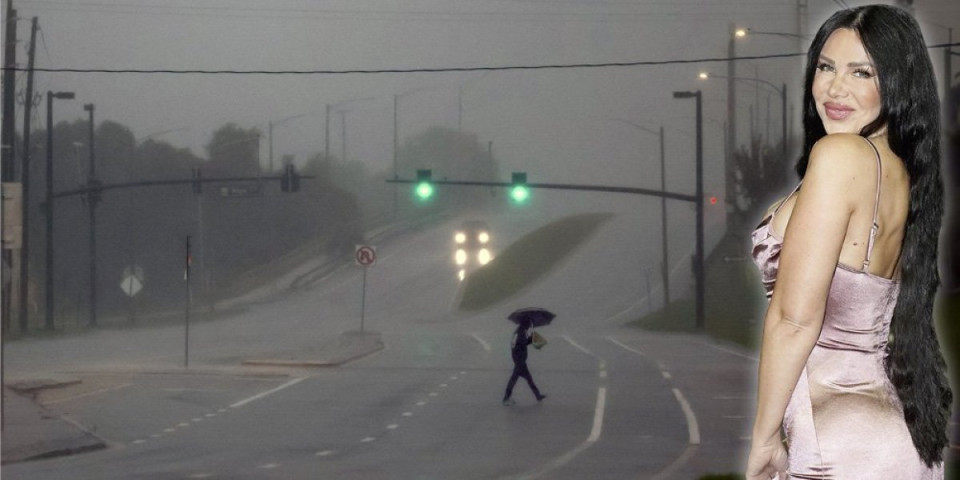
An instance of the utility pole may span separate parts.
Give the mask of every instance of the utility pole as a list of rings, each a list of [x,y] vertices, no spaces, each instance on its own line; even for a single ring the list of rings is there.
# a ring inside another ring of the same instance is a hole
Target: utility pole
[[[733,156],[736,149],[736,104],[735,87],[736,67],[735,63],[736,51],[736,40],[737,32],[734,24],[730,22],[728,32],[727,91],[727,118],[728,128],[727,147],[724,170],[725,182],[725,207],[728,214],[732,212],[736,201],[733,171]]]
[[[28,55],[27,82],[25,96],[23,120],[24,124],[21,172],[22,194],[22,244],[20,252],[20,293],[19,306],[20,310],[19,321],[21,333],[27,332],[29,324],[29,244],[30,224],[29,220],[30,186],[30,159],[32,146],[30,138],[31,128],[31,115],[34,105],[34,68],[36,39],[38,28],[38,18],[33,16],[31,24],[31,34]]]
[[[399,147],[398,130],[398,112],[399,94],[394,94],[393,97],[393,175],[394,179],[398,179],[398,151]],[[393,195],[394,199],[393,206],[394,221],[398,219],[398,190],[395,185]]]
[[[664,301],[664,308],[666,308],[670,301],[669,284],[668,243],[666,201],[666,197],[661,197],[661,213],[662,267],[662,277]],[[665,157],[665,146],[664,129],[662,125],[659,129],[660,153],[661,190],[666,192]]]
[[[53,113],[52,104],[54,99],[74,99],[74,92],[59,92],[47,91],[47,137],[46,160],[46,251],[45,328],[51,331],[55,330],[54,315],[54,204],[53,190],[54,186],[53,178]]]
[[[6,32],[3,57],[4,66],[8,69],[4,70],[2,82],[3,87],[2,126],[0,133],[2,140],[0,158],[1,168],[0,176],[6,190],[6,184],[15,181],[15,103],[16,95],[15,91],[16,43],[17,12],[13,8],[12,0],[8,0],[6,12]],[[3,249],[2,262],[10,269],[7,278],[2,278],[2,299],[0,299],[0,329],[5,333],[9,331],[11,304],[12,281],[13,251],[15,247],[16,242]]]
[[[95,137],[94,104],[84,104],[84,110],[89,112],[89,167],[88,186],[90,190],[87,196],[89,219],[89,286],[90,290],[89,313],[89,325],[95,327],[97,323],[97,284],[96,239],[96,206],[100,199],[100,193],[96,188],[98,183],[96,177]]]

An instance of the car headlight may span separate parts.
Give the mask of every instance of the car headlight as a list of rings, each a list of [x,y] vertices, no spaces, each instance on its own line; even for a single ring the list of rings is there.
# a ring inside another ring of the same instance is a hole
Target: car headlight
[[[467,255],[466,251],[462,249],[458,249],[455,253],[455,261],[457,265],[464,265],[467,261]]]
[[[488,262],[492,260],[492,256],[490,252],[486,248],[478,250],[477,259],[480,265],[484,265],[488,263]]]
[[[488,242],[489,240],[489,234],[486,232],[480,232],[478,235],[478,239],[480,243],[484,244]]]
[[[456,232],[454,237],[455,241],[457,244],[461,244],[465,243],[466,239],[466,237],[465,233],[461,232]]]

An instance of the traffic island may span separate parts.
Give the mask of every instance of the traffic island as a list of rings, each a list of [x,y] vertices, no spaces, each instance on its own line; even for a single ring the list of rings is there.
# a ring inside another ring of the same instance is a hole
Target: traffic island
[[[256,358],[243,360],[242,364],[248,366],[308,367],[336,367],[359,359],[375,353],[383,349],[384,345],[381,334],[377,332],[353,330],[341,333],[338,336],[319,340],[315,345],[305,348],[282,352],[276,352]]]

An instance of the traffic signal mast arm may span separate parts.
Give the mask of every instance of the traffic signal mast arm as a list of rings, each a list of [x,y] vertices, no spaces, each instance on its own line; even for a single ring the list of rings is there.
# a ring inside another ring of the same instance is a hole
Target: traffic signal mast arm
[[[642,188],[596,185],[568,184],[527,183],[526,186],[531,189],[546,189],[592,191],[603,192],[633,194],[661,197],[683,201],[696,202],[698,197],[692,195]],[[510,188],[516,184],[509,182],[462,181],[457,180],[431,180],[430,183],[437,185],[449,185]],[[399,179],[387,179],[386,183],[411,184],[418,184],[419,180]]]
[[[244,182],[267,181],[278,181],[282,182],[285,176],[283,175],[267,176],[231,177],[225,177],[173,180],[149,180],[112,184],[104,184],[93,187],[88,186],[72,190],[69,190],[56,193],[52,196],[54,199],[95,192],[127,188],[157,186],[180,185],[192,185],[196,183],[223,183]],[[298,179],[312,179],[316,177],[312,175],[298,175]]]

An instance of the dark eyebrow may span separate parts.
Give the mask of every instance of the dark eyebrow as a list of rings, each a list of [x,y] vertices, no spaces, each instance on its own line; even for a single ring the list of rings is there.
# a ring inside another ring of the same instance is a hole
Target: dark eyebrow
[[[851,62],[846,65],[852,68],[862,67],[866,67],[875,68],[875,66],[870,62]],[[837,63],[832,59],[826,56],[821,54],[820,56],[820,60],[824,61],[831,64]]]

